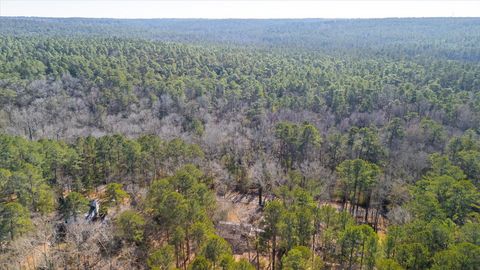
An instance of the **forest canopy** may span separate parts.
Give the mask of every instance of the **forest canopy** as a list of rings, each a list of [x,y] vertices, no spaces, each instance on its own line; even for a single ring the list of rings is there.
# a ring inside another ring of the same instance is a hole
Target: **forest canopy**
[[[0,23],[0,268],[31,261],[32,250],[41,250],[35,266],[53,270],[79,264],[86,269],[114,268],[127,269],[477,269],[480,262],[480,19],[468,18],[340,20],[154,20],[1,18]],[[238,244],[224,229],[249,230]],[[90,220],[91,213],[100,220]]]

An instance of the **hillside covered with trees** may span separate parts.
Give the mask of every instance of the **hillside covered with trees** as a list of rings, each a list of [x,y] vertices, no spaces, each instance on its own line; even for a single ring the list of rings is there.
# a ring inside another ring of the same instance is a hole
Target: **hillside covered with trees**
[[[478,269],[480,261],[480,20],[454,18],[358,20],[145,20],[4,18],[0,18],[0,269],[111,269],[267,270],[334,269]],[[220,228],[246,225],[231,218],[233,209],[248,209],[240,220],[248,220],[250,233],[239,240],[247,251],[238,252],[238,242],[232,242]],[[95,219],[84,218],[93,200],[101,202]],[[232,210],[222,205],[232,195],[249,200],[231,200]]]

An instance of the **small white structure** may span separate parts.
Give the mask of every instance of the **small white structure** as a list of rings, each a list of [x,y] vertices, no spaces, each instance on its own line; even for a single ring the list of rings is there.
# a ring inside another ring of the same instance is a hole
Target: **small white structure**
[[[86,217],[86,220],[92,220],[97,217],[99,216],[99,212],[100,204],[98,200],[97,199],[93,199],[95,200],[90,201],[90,208],[88,213]]]

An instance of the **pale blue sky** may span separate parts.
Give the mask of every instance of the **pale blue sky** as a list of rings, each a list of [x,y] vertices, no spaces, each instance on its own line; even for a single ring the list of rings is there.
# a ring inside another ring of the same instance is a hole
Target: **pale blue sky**
[[[418,1],[406,0],[402,1],[388,0],[365,1],[361,0],[339,0],[335,1],[327,0],[294,1],[288,0],[222,0],[211,1],[197,0],[179,0],[175,1],[157,0],[120,0],[116,1],[104,0],[17,0],[0,0],[0,16],[31,16],[54,17],[137,18],[373,18],[396,17],[480,17],[480,1],[451,1],[447,0],[441,1],[422,0]]]

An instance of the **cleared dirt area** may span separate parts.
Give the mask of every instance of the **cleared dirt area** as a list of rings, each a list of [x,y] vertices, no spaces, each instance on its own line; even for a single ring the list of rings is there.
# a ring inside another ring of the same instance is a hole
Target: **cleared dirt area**
[[[218,196],[216,197],[218,212],[221,216],[220,219],[224,221],[238,223],[254,223],[258,221],[261,214],[261,209],[258,204],[258,200],[257,196],[251,195],[246,195],[230,192],[222,196]]]

